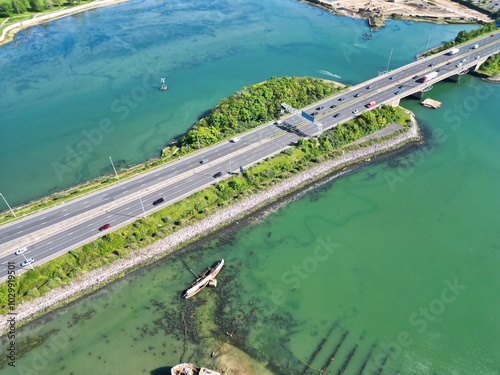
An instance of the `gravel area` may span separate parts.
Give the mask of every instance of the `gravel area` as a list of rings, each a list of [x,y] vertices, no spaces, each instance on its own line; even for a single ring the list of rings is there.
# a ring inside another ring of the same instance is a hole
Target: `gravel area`
[[[418,126],[412,115],[412,126],[410,130],[387,141],[362,148],[328,161],[294,176],[267,189],[219,211],[204,219],[180,230],[146,247],[133,252],[127,257],[90,272],[73,281],[66,286],[52,290],[47,294],[32,301],[23,303],[16,308],[17,322],[26,320],[36,315],[85,291],[89,291],[106,283],[106,281],[138,265],[162,255],[178,246],[199,236],[208,231],[213,230],[236,219],[249,212],[276,199],[284,194],[320,178],[333,170],[348,164],[361,161],[380,153],[395,149],[410,141],[420,139]],[[1,333],[7,329],[8,324],[5,318],[0,324]]]

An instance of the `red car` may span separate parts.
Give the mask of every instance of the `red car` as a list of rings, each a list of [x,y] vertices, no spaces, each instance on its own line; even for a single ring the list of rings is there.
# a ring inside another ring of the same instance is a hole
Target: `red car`
[[[451,65],[451,62],[449,62],[445,65]]]
[[[496,34],[492,34],[491,37],[494,37],[495,35]]]
[[[110,224],[106,224],[104,225],[98,229],[100,230],[98,231],[102,231],[107,229],[110,228]]]

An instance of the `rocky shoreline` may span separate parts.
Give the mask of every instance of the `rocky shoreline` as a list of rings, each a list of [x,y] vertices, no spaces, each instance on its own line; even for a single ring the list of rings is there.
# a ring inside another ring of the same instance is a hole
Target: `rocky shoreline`
[[[325,162],[277,184],[265,190],[223,209],[204,219],[180,230],[146,247],[133,252],[127,257],[116,261],[108,265],[92,271],[71,282],[67,285],[53,290],[35,300],[23,303],[16,308],[17,322],[26,321],[46,311],[71,299],[94,290],[104,285],[111,280],[147,262],[160,258],[180,246],[200,236],[230,223],[262,206],[266,205],[284,195],[311,183],[340,168],[363,161],[374,156],[399,148],[406,144],[420,139],[419,128],[412,114],[412,124],[409,130],[393,138],[377,144],[370,145]],[[7,321],[3,320],[0,324],[1,333],[9,327]]]

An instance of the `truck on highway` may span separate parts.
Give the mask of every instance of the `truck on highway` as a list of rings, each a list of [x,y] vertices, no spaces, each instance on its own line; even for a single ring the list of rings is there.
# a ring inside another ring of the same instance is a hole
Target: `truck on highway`
[[[376,106],[376,101],[372,101],[370,102],[365,106],[368,108],[370,108],[374,106],[375,104]]]
[[[458,53],[459,51],[459,49],[457,48],[452,49],[449,53],[449,55],[453,55]]]
[[[427,74],[422,77],[422,83],[424,83],[430,81],[430,80],[435,78],[439,75],[438,74],[437,72],[433,72],[428,74]]]

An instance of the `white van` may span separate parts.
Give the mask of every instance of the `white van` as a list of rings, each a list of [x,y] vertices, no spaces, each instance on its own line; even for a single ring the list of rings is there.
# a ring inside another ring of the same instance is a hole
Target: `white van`
[[[230,142],[235,143],[240,141],[240,138],[239,137],[234,137],[236,138],[232,138],[230,141]]]

